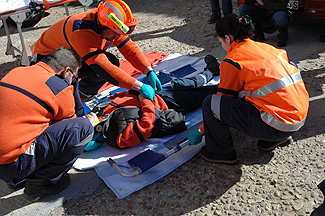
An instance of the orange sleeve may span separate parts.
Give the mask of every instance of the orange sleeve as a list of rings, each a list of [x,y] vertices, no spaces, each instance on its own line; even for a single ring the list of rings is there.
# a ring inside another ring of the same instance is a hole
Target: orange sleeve
[[[220,65],[220,82],[218,88],[218,92],[217,94],[221,95],[225,95],[231,97],[236,97],[238,96],[238,92],[242,89],[244,82],[242,71],[237,68],[228,62],[222,61]]]
[[[73,94],[73,87],[72,85],[63,90],[58,94],[57,94],[55,98],[56,110],[55,116],[53,116],[53,120],[56,121],[58,121],[70,118],[74,118],[76,117],[75,112],[75,106]]]
[[[120,37],[114,41],[114,45],[116,45],[121,53],[125,58],[128,61],[132,64],[132,66],[142,72],[149,66],[151,66],[148,60],[141,50],[132,40],[132,39],[126,36],[122,36]]]
[[[143,114],[141,119],[129,124],[120,135],[117,139],[117,144],[119,147],[124,148],[137,145],[151,136],[155,121],[155,115],[156,111],[154,106],[152,102],[147,99],[145,99],[140,102],[142,107],[141,110]]]

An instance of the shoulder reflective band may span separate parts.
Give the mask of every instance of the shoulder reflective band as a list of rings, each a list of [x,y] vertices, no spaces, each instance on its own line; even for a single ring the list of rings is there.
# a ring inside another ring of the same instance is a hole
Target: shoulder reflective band
[[[129,30],[129,27],[127,26],[116,17],[115,14],[111,13],[108,15],[108,18],[112,20],[120,29],[120,30],[126,34]]]
[[[302,78],[300,72],[299,72],[283,78],[275,81],[252,92],[250,91],[243,91],[239,92],[239,97],[242,98],[246,96],[251,97],[262,97],[286,87],[294,84],[302,80]]]

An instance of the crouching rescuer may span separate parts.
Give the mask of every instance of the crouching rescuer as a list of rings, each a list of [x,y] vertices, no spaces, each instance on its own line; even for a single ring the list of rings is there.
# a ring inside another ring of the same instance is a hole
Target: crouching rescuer
[[[146,98],[152,100],[156,91],[161,90],[161,83],[144,54],[136,44],[131,40],[130,35],[134,30],[138,20],[134,18],[129,7],[124,1],[118,0],[107,0],[99,4],[98,8],[85,12],[66,17],[58,21],[43,33],[36,43],[30,47],[34,56],[34,61],[37,62],[57,48],[62,46],[74,48],[82,58],[82,66],[79,71],[80,84],[79,88],[81,97],[86,98],[90,98],[97,94],[98,90],[107,82],[119,87],[138,91]],[[125,58],[128,61],[137,69],[147,75],[151,85],[145,84],[137,80],[121,69],[119,67],[119,61],[116,56],[106,50],[111,46],[115,46]]]
[[[216,26],[217,37],[223,48],[227,51],[227,55],[220,65],[220,81],[217,94],[209,95],[203,102],[202,108],[203,116],[203,125],[196,131],[191,134],[188,138],[193,145],[199,143],[204,135],[206,146],[202,148],[200,154],[202,158],[210,162],[231,164],[237,162],[237,156],[233,146],[233,141],[229,130],[230,126],[240,131],[244,134],[258,139],[257,148],[264,151],[270,151],[279,146],[287,145],[293,142],[291,135],[303,126],[307,115],[309,104],[309,96],[298,68],[289,61],[286,51],[264,43],[256,42],[251,39],[253,27],[252,20],[247,16],[239,18],[232,13],[217,21]]]

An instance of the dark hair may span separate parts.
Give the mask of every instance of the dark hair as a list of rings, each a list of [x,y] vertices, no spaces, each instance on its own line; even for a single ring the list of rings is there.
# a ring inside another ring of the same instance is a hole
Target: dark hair
[[[217,20],[216,25],[216,35],[222,38],[225,38],[225,35],[231,35],[233,36],[235,41],[237,40],[240,42],[244,40],[245,39],[250,38],[253,34],[254,26],[250,17],[246,15],[240,18],[237,15],[233,14],[230,14],[226,15],[222,18]]]
[[[66,47],[60,47],[55,50],[47,56],[46,57],[44,61],[47,64],[56,72],[63,70],[67,67],[69,67],[73,70],[74,70],[81,67],[81,59],[79,55],[74,49]]]

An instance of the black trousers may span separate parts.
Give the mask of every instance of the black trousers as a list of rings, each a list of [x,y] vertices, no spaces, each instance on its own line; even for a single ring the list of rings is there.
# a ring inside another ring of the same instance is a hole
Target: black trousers
[[[230,153],[233,149],[233,141],[229,129],[231,127],[240,131],[244,134],[265,141],[280,141],[285,139],[295,132],[286,132],[280,131],[270,126],[263,121],[260,116],[260,111],[255,108],[252,104],[246,101],[219,95],[209,95],[204,101],[202,107],[204,128],[206,145],[207,150],[214,153]]]

